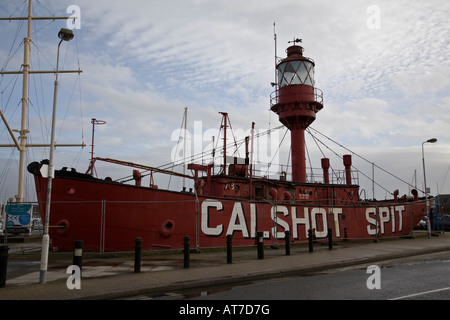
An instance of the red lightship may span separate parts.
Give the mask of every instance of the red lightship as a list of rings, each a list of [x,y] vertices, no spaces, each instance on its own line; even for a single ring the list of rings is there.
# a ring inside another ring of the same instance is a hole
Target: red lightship
[[[303,56],[303,48],[295,43],[287,49],[287,57],[277,64],[277,77],[276,90],[271,96],[271,110],[279,116],[279,121],[291,131],[292,181],[287,181],[285,174],[280,180],[254,176],[248,152],[245,160],[227,164],[226,160],[219,174],[213,174],[212,165],[189,164],[188,168],[194,172],[193,177],[155,168],[122,161],[95,157],[94,161],[106,161],[133,167],[134,185],[115,182],[110,179],[99,179],[92,175],[93,162],[86,173],[64,170],[56,171],[53,183],[50,223],[51,244],[54,250],[71,251],[75,240],[84,240],[84,251],[114,251],[133,250],[135,238],[141,237],[144,250],[182,249],[184,236],[190,236],[192,244],[198,248],[226,246],[226,235],[233,235],[233,246],[246,246],[255,244],[258,232],[263,232],[264,244],[284,243],[285,231],[290,231],[292,243],[307,242],[309,229],[316,239],[326,239],[331,231],[334,241],[346,239],[364,239],[408,235],[426,213],[425,199],[419,199],[417,191],[412,190],[412,196],[399,198],[395,192],[392,200],[366,201],[359,198],[359,186],[352,181],[352,160],[350,155],[344,155],[345,178],[340,183],[330,182],[329,159],[322,159],[323,182],[312,182],[307,180],[307,176],[304,135],[307,128],[316,119],[316,113],[323,109],[322,91],[314,87],[314,61]],[[141,184],[141,170],[153,173],[159,172],[193,179],[194,187],[191,192],[159,189],[151,180],[149,187]],[[36,190],[41,212],[45,212],[47,180],[41,173],[46,161],[30,163],[27,170],[35,176]],[[228,114],[223,113],[223,128],[227,129]]]

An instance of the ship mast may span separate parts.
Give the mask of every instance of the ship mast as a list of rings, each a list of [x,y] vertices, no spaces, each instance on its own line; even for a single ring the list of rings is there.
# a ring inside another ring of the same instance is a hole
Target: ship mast
[[[25,171],[26,149],[28,147],[50,147],[50,144],[27,144],[27,134],[30,131],[27,129],[28,91],[28,86],[29,74],[48,73],[56,73],[56,71],[30,71],[30,52],[31,34],[32,20],[54,20],[59,19],[67,20],[75,17],[32,17],[32,0],[28,0],[28,17],[18,17],[0,18],[0,20],[27,20],[27,35],[24,39],[24,48],[23,71],[1,71],[0,75],[11,74],[22,74],[23,78],[23,83],[21,103],[22,103],[21,123],[21,127],[19,131],[19,141],[14,135],[3,113],[0,108],[0,114],[14,142],[14,145],[0,145],[2,147],[16,147],[18,150],[20,155],[19,164],[18,193],[15,195],[16,201],[20,203],[24,201],[24,175]],[[59,71],[59,73],[81,73],[83,70],[67,70],[65,71]],[[85,147],[84,143],[80,144],[58,144],[55,146],[78,146]]]
[[[223,125],[220,127],[224,129],[224,134],[223,155],[223,175],[226,175],[226,160],[227,154],[226,150],[227,136],[227,123],[228,113],[222,112],[219,113],[222,114],[223,118]]]

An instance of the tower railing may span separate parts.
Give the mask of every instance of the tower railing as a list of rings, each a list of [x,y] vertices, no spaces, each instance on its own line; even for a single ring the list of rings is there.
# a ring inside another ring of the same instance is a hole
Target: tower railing
[[[277,89],[271,93],[270,96],[270,107],[271,107],[279,103],[279,97],[280,97],[279,93],[279,89]],[[314,87],[314,98],[317,103],[323,104],[323,92],[321,89]]]
[[[323,104],[323,91],[321,89],[314,87],[314,91],[315,101],[321,104]]]

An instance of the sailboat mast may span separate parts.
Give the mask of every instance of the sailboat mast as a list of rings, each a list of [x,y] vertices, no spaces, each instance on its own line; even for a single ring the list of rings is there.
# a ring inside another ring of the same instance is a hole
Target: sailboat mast
[[[20,147],[19,172],[18,193],[16,196],[16,202],[23,202],[24,175],[25,169],[26,150],[27,132],[28,134],[27,125],[27,116],[28,88],[28,84],[30,61],[30,50],[31,34],[32,12],[32,2],[33,1],[29,0],[28,5],[28,15],[27,19],[28,23],[27,32],[27,36],[24,40],[24,51],[23,74],[22,106],[21,126],[20,133]]]

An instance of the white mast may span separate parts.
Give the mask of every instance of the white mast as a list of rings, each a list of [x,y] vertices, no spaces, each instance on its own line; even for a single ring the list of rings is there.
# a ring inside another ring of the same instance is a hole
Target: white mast
[[[183,175],[185,175],[186,163],[186,140],[187,122],[187,107],[185,107],[184,112],[184,144],[183,155],[184,159],[183,164]],[[183,177],[183,190],[184,192],[186,188],[185,183],[185,177]]]
[[[22,113],[20,135],[20,149],[19,176],[19,180],[18,193],[16,196],[16,202],[23,202],[23,188],[24,174],[26,154],[26,143],[28,130],[27,129],[27,112],[28,90],[28,84],[30,61],[30,51],[31,33],[32,11],[32,2],[33,1],[29,0],[28,7],[28,18],[27,16],[28,23],[27,32],[27,36],[24,40],[24,52],[23,75],[22,105]]]

